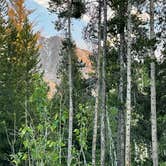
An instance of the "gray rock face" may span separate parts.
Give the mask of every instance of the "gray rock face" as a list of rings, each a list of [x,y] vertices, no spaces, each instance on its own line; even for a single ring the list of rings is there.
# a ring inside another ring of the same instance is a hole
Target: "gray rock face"
[[[57,73],[60,63],[62,57],[60,56],[59,55],[61,47],[61,43],[62,39],[60,37],[54,36],[55,37],[45,38],[41,38],[40,43],[42,46],[42,48],[40,50],[40,64],[42,65],[41,70],[44,71],[44,77],[48,80],[58,83],[59,82],[57,78]]]

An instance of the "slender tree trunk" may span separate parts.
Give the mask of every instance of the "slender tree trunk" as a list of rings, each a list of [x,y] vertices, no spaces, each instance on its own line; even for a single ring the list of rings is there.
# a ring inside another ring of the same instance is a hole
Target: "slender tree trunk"
[[[111,162],[111,166],[117,166],[117,159],[115,147],[114,142],[112,137],[112,133],[111,129],[110,125],[111,127],[108,113],[107,109],[106,111],[106,115],[107,129],[109,140],[109,153]]]
[[[154,53],[153,48],[151,48],[150,53],[151,53],[151,57],[152,61],[150,65],[151,67],[151,126],[152,142],[152,154],[153,166],[158,166],[158,161],[157,142],[157,126],[156,109],[156,94],[155,71],[155,64],[154,59],[155,61],[155,57]],[[150,39],[154,39],[155,35],[154,30],[154,0],[150,0]]]
[[[28,92],[29,88],[28,89],[29,85],[28,87],[28,81],[27,77],[26,78],[26,87],[25,102],[24,106],[25,108],[25,126],[28,127],[28,115],[29,107],[28,102],[28,98],[29,90]],[[31,156],[29,146],[28,149],[28,166],[31,166]],[[28,71],[25,73],[27,74],[25,75],[28,76]]]
[[[61,93],[60,96],[60,104],[59,117],[60,115],[59,120],[60,118],[59,127],[59,140],[61,145],[62,141],[62,101],[63,97]],[[62,160],[62,148],[60,145],[59,150],[59,163],[61,166]]]
[[[105,125],[106,117],[106,82],[105,78],[106,80],[105,62],[106,58],[107,44],[107,0],[104,0],[104,7],[103,5],[104,13],[104,19],[103,38],[104,36],[103,41],[104,41],[103,50],[102,67],[102,93],[101,91],[102,98],[101,100],[102,104],[101,102],[102,107],[101,112],[101,131],[100,129],[101,137],[101,151],[100,158],[101,166],[104,166],[105,164],[105,152],[106,146],[105,148],[106,142],[106,138],[105,134],[106,129]]]
[[[68,54],[68,71],[69,87],[69,122],[68,139],[68,152],[67,161],[67,165],[70,166],[72,161],[72,140],[73,124],[73,89],[72,72],[72,60],[71,55],[72,57],[71,52],[71,18],[69,13],[68,22],[68,37],[69,41]],[[68,6],[69,6],[68,8],[70,14],[70,1],[68,0]]]
[[[130,135],[131,119],[131,32],[132,34],[131,25],[131,1],[129,0],[128,2],[128,6],[127,10],[128,14],[127,27],[127,89],[126,106],[126,136],[125,153],[125,166],[129,166],[131,165],[130,160]]]
[[[96,74],[97,76],[96,91],[95,103],[94,118],[93,132],[92,149],[92,166],[95,166],[96,164],[96,147],[97,135],[98,119],[99,102],[100,85],[101,71],[100,73],[101,57],[101,0],[99,0],[99,13],[98,30],[98,49],[97,66],[97,74]]]
[[[85,154],[83,148],[81,146],[81,152],[83,157],[84,165],[85,166],[87,166],[87,163]]]
[[[123,61],[124,53],[124,47],[125,41],[124,28],[122,33],[120,33],[120,51],[119,55],[120,67],[120,72],[119,89],[119,97],[118,97],[120,102],[120,106],[118,116],[118,142],[117,146],[118,156],[117,154],[118,160],[118,166],[124,166],[124,161],[125,155],[124,153],[125,149],[124,145],[125,147],[125,138],[124,140],[125,134],[125,120],[124,111],[123,102],[124,104],[123,95],[123,88],[124,84],[123,86],[124,79],[123,81],[124,69],[124,59]]]

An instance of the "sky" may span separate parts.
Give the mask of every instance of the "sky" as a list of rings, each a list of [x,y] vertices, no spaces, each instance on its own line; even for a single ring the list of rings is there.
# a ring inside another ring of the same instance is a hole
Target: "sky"
[[[54,27],[54,23],[53,23],[57,18],[58,17],[54,14],[49,13],[47,9],[48,5],[48,0],[26,0],[25,3],[26,7],[29,9],[35,9],[34,13],[30,15],[30,21],[34,22],[35,23],[34,30],[37,31],[41,31],[42,36],[46,37],[55,36],[62,36],[62,32],[57,32]],[[86,25],[86,21],[82,20],[73,20],[72,23],[73,23],[72,28],[72,36],[78,47],[84,49],[89,49],[87,44],[86,43],[82,38],[82,31],[83,29]]]

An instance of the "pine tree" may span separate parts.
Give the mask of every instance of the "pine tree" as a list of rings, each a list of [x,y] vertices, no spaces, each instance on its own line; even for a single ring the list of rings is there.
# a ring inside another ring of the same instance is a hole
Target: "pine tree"
[[[1,130],[0,131],[0,139],[1,143],[0,148],[0,165],[4,165],[4,166],[9,164],[7,160],[6,162],[6,156],[5,152],[9,150],[11,148],[8,146],[8,142],[6,140],[6,130],[4,124],[4,120],[8,118],[5,113],[6,109],[4,103],[6,103],[6,92],[5,82],[4,82],[7,78],[7,66],[6,68],[7,62],[7,41],[6,41],[8,36],[7,23],[8,21],[6,17],[7,17],[7,3],[5,0],[1,0],[0,3],[0,41],[0,122],[1,120],[0,126]]]
[[[2,85],[1,88],[1,92],[3,92],[3,99],[1,102],[3,114],[6,118],[4,118],[4,131],[7,138],[7,145],[5,151],[6,154],[16,154],[19,146],[19,144],[17,132],[21,126],[28,118],[24,117],[27,114],[25,110],[31,111],[27,106],[30,95],[32,92],[34,87],[33,83],[34,79],[34,74],[38,72],[38,66],[37,68],[38,60],[38,48],[37,44],[38,34],[34,34],[32,30],[32,25],[29,23],[28,18],[29,11],[26,10],[24,6],[24,1],[13,1],[8,10],[8,17],[5,18],[9,19],[5,28],[6,32],[5,43],[5,53],[1,62],[3,66],[3,71],[1,71],[3,77],[1,81]]]
[[[9,42],[14,44],[15,52],[15,62],[14,66],[17,78],[18,79],[20,80],[19,85],[17,85],[20,91],[21,90],[25,108],[25,123],[27,123],[27,115],[26,101],[28,100],[29,94],[31,94],[33,90],[33,75],[38,72],[38,66],[37,66],[39,61],[38,57],[39,55],[38,50],[39,52],[39,47],[37,44],[37,42],[39,35],[38,33],[34,34],[32,30],[32,25],[28,20],[28,16],[30,12],[30,11],[26,10],[25,6],[24,5],[24,0],[20,0],[22,1],[14,1],[11,8],[9,10],[9,15],[11,27],[14,27],[16,31],[16,42],[12,41]],[[9,35],[12,36],[12,35],[13,34]]]

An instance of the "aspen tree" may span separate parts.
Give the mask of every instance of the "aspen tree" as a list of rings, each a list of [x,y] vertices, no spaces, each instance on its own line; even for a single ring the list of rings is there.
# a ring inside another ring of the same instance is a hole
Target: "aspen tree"
[[[150,72],[151,78],[151,128],[152,144],[152,154],[153,166],[158,166],[158,161],[157,142],[157,126],[156,109],[156,89],[155,72],[155,57],[153,47],[152,47],[150,51],[151,57],[151,62],[150,66],[151,74]],[[153,40],[155,38],[154,25],[154,0],[150,0],[150,40]]]
[[[101,105],[102,109],[101,107],[101,154],[100,158],[101,166],[103,166],[105,165],[105,161],[106,145],[105,147],[106,143],[106,132],[105,134],[106,129],[105,125],[106,119],[106,78],[105,74],[106,76],[106,72],[105,70],[106,66],[105,61],[106,61],[107,45],[107,0],[104,0],[103,5],[104,16],[103,29],[103,44],[104,42],[103,49],[102,66],[102,90],[101,94],[102,96],[101,103],[102,101]]]
[[[71,45],[71,12],[70,14],[71,7],[70,0],[68,0],[68,19],[67,17],[68,23],[68,37],[69,41],[68,52],[68,62],[69,62],[68,66],[69,88],[69,125],[68,142],[68,150],[67,161],[67,165],[70,166],[72,161],[72,141],[73,125],[73,88],[72,73],[72,69],[71,48],[70,49]]]
[[[130,136],[131,120],[131,32],[132,34],[131,25],[131,9],[132,5],[131,4],[131,0],[128,0],[128,4],[127,11],[128,15],[127,24],[127,89],[126,106],[126,130],[125,153],[125,166],[130,166],[131,164],[130,157],[131,153]]]
[[[122,1],[124,2],[120,2],[118,14],[118,16],[121,22],[120,23],[119,32],[120,36],[120,40],[119,57],[120,72],[119,85],[119,91],[118,98],[120,102],[120,106],[118,114],[118,135],[117,154],[118,161],[117,161],[118,166],[124,166],[125,152],[124,154],[125,148],[125,122],[124,105],[124,94],[123,96],[124,90],[124,66],[125,44],[125,31],[124,33],[125,25],[125,19],[126,1]]]
[[[98,11],[99,9],[98,17],[99,15],[98,22],[98,47],[97,68],[96,74],[97,78],[96,89],[95,104],[94,115],[93,128],[93,132],[92,149],[92,165],[95,166],[96,164],[96,146],[97,136],[98,120],[98,116],[100,95],[99,96],[100,91],[100,87],[101,71],[101,55],[102,51],[101,44],[101,0],[99,0],[98,3]]]

